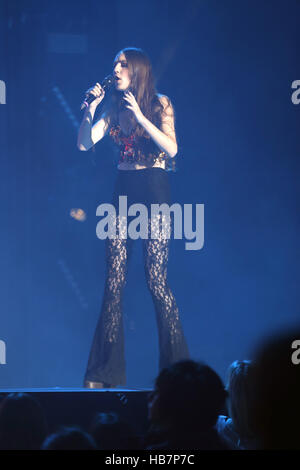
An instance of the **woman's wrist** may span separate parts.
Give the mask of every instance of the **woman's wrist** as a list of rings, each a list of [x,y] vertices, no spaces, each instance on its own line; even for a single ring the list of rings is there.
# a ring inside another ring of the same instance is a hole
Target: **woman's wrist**
[[[145,125],[147,121],[147,119],[141,112],[141,115],[136,116],[136,119],[139,125],[140,125],[144,128]]]

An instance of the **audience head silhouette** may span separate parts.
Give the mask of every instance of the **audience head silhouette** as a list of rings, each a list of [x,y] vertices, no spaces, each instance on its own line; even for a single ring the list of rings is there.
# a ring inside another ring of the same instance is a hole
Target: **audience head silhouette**
[[[39,449],[47,433],[47,428],[46,419],[42,408],[36,399],[30,395],[25,393],[11,393],[4,398],[0,405],[0,449],[13,450],[13,449],[26,450],[34,450]]]
[[[78,427],[63,427],[57,432],[48,436],[44,443],[43,442],[42,450],[94,450],[97,448],[93,438],[89,434]]]
[[[139,448],[139,443],[138,438],[129,424],[121,420],[118,414],[114,412],[109,412],[105,413],[101,412],[96,414],[91,425],[90,431],[94,438],[99,449],[104,450],[109,450],[118,449],[116,450],[134,449]]]
[[[155,381],[155,388],[149,398],[148,408],[150,423],[150,428],[145,441],[147,449],[157,450],[162,449],[205,449],[209,450],[226,449],[227,445],[218,434],[215,426],[218,416],[223,409],[227,394],[221,380],[214,370],[202,363],[191,360],[182,360],[162,370]]]
[[[253,404],[254,384],[253,371],[254,367],[252,362],[248,360],[242,360],[244,361],[237,360],[231,364],[228,370],[227,386],[228,396],[228,411],[235,429],[241,438],[250,439],[254,437],[252,420],[253,412]]]
[[[149,404],[149,417],[154,422],[158,422],[165,425],[194,427],[198,429],[206,430],[211,428],[216,422],[217,418],[223,407],[227,395],[221,380],[215,371],[207,365],[191,360],[185,360],[176,363],[167,368],[163,369],[157,378],[155,384],[155,389]]]
[[[295,340],[300,340],[300,330],[289,332],[281,333],[264,342],[257,350],[256,355],[255,378],[255,409],[254,422],[257,435],[261,442],[261,446],[265,449],[300,449],[300,433],[299,429],[300,415],[300,364],[294,363],[292,359],[293,353],[296,358],[296,351],[291,347]]]

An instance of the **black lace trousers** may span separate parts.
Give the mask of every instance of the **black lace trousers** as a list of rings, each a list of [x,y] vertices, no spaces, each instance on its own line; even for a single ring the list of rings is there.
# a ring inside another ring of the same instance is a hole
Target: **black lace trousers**
[[[120,238],[112,239],[108,238],[105,240],[106,246],[106,277],[104,293],[101,310],[90,353],[85,379],[90,381],[101,382],[112,386],[125,385],[126,381],[124,349],[124,334],[122,312],[122,298],[128,270],[128,265],[134,241],[130,238],[124,239]],[[143,249],[144,267],[147,285],[152,297],[154,305],[158,330],[159,348],[160,357],[159,362],[160,369],[164,368],[177,361],[189,357],[188,348],[184,336],[175,299],[167,281],[167,268],[170,239],[163,237],[164,216],[159,213],[152,221],[152,228],[157,238],[142,239]],[[117,215],[116,225],[120,230],[116,233],[121,233],[119,217]],[[148,219],[148,234],[151,235],[151,219]]]

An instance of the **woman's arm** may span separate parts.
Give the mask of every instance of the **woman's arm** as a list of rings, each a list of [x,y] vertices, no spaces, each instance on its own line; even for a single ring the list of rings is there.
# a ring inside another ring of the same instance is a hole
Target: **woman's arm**
[[[82,151],[86,151],[102,139],[108,130],[109,124],[107,115],[103,113],[98,121],[92,126],[93,121],[95,112],[98,105],[104,99],[105,93],[103,89],[99,83],[96,83],[96,85],[88,90],[87,89],[86,95],[90,94],[94,95],[94,99],[86,109],[79,130],[77,142],[77,147]]]
[[[148,133],[158,147],[172,158],[177,154],[177,145],[174,118],[174,111],[170,100],[162,94],[159,99],[163,106],[162,119],[162,130],[159,129],[143,115],[133,95],[130,92],[125,98],[128,102],[130,106],[126,106],[133,111],[138,122]]]
[[[176,155],[178,150],[177,145],[175,129],[174,116],[174,111],[171,103],[169,99],[165,96],[160,96],[160,101],[164,108],[162,114],[162,130],[159,129],[144,116],[141,123],[142,127],[148,132],[150,136],[162,151],[168,154],[172,159]]]
[[[95,108],[90,106],[86,110],[79,131],[77,143],[79,150],[84,151],[88,150],[105,136],[109,127],[108,120],[106,115],[102,115],[98,121],[93,125],[92,124],[95,112]]]

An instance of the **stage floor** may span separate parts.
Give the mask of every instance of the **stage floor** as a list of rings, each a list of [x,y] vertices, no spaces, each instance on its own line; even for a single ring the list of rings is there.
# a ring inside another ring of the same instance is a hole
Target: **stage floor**
[[[90,389],[82,387],[83,388],[78,387],[74,388],[70,387],[71,388],[63,387],[58,387],[38,388],[34,387],[32,388],[0,388],[0,393],[11,393],[15,392],[20,393],[31,393],[54,392],[99,392],[103,391],[116,392],[150,392],[153,390],[149,388],[120,388],[122,387],[114,388]]]

